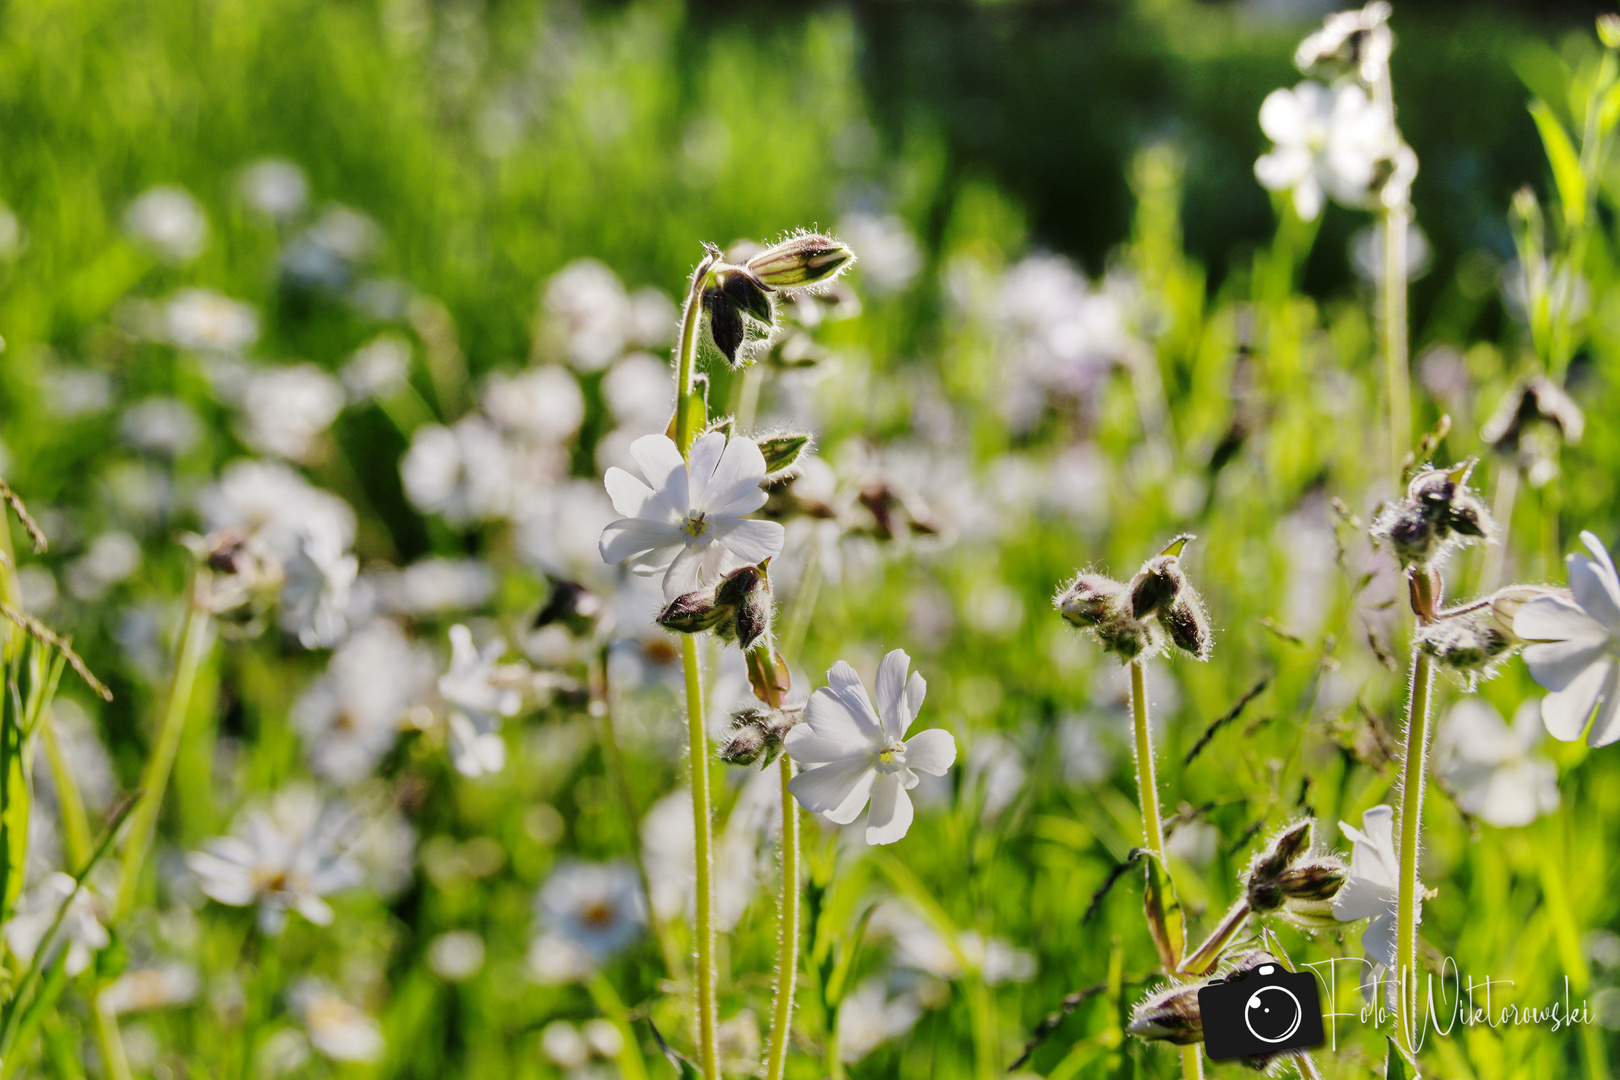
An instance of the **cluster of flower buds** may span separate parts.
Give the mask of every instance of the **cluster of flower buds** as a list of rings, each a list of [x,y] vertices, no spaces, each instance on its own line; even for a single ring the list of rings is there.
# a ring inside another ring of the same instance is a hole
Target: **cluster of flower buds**
[[[1251,949],[1235,956],[1211,978],[1190,982],[1172,982],[1150,994],[1134,1007],[1126,1032],[1146,1041],[1162,1041],[1177,1045],[1189,1045],[1204,1042],[1204,1030],[1198,993],[1203,988],[1214,983],[1228,983],[1243,980],[1264,967],[1279,968],[1283,966],[1275,956],[1263,949]],[[1242,1064],[1265,1073],[1290,1052],[1277,1054],[1263,1054],[1241,1058]]]
[[[1480,437],[1498,452],[1510,458],[1522,469],[1533,487],[1542,487],[1557,474],[1557,459],[1560,446],[1578,444],[1584,432],[1584,414],[1577,404],[1555,383],[1544,375],[1537,375],[1516,384],[1481,430]]]
[[[727,740],[719,751],[720,759],[730,764],[768,766],[780,753],[785,736],[798,718],[785,709],[763,708],[746,708],[731,715],[732,728]]]
[[[773,608],[767,561],[756,566],[743,566],[724,575],[715,585],[685,593],[670,602],[657,618],[657,623],[667,629],[683,633],[699,633],[712,630],[725,641],[738,643],[745,651],[770,633]]]
[[[1243,876],[1245,898],[1251,910],[1259,915],[1275,915],[1307,930],[1335,925],[1331,904],[1348,876],[1348,868],[1339,858],[1311,852],[1315,823],[1310,817],[1286,827],[1252,862]]]
[[[1211,647],[1211,630],[1200,596],[1187,580],[1179,556],[1192,535],[1177,536],[1160,554],[1148,560],[1128,585],[1094,572],[1081,572],[1053,601],[1061,616],[1072,625],[1094,632],[1103,648],[1127,662],[1162,650],[1165,638],[1182,652],[1207,661]]]
[[[1467,483],[1477,459],[1472,458],[1448,469],[1429,468],[1418,472],[1409,483],[1404,498],[1386,506],[1373,524],[1372,534],[1375,538],[1388,541],[1403,568],[1412,571],[1427,571],[1437,568],[1454,548],[1494,537],[1495,526],[1484,504]]]
[[[279,559],[256,534],[237,528],[225,528],[204,537],[187,536],[184,540],[207,572],[199,574],[193,600],[200,608],[240,633],[256,633],[262,628],[265,616],[275,602],[285,579],[285,571]]]
[[[709,333],[714,345],[732,368],[742,368],[753,362],[752,345],[770,340],[777,328],[776,292],[813,288],[832,281],[855,260],[849,247],[830,237],[809,233],[798,235],[756,253],[740,266],[718,261],[710,268],[701,299]]]

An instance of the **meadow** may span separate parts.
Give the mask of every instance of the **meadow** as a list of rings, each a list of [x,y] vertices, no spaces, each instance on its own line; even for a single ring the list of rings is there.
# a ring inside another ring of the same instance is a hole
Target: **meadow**
[[[1067,10],[1045,5],[554,3],[59,0],[0,8],[0,494],[0,659],[0,1080],[10,1077],[1242,1077],[1607,1078],[1620,1054],[1620,749],[1620,583],[1609,555],[1620,536],[1620,165],[1620,17],[1379,3],[1324,24],[1321,6],[1150,0]],[[1305,1056],[1210,1060],[1193,988],[1265,964],[1319,973],[1331,1042]],[[1490,983],[1491,1006],[1453,1025],[1455,1001]]]

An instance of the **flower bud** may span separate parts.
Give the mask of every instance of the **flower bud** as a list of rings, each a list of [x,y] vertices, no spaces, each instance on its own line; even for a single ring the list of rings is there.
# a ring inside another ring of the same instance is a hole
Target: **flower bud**
[[[657,617],[656,622],[666,629],[682,633],[698,633],[713,629],[734,615],[734,610],[718,602],[716,587],[711,587],[682,594],[668,604]]]
[[[1203,1028],[1198,996],[1199,984],[1170,983],[1149,995],[1134,1007],[1126,1032],[1146,1041],[1165,1041],[1175,1045],[1192,1045],[1203,1041]]]
[[[778,434],[765,436],[755,440],[765,460],[767,482],[783,480],[809,450],[813,438],[809,433],[783,432]]]
[[[1342,862],[1331,856],[1310,855],[1315,825],[1314,819],[1307,818],[1285,828],[1251,863],[1243,878],[1246,902],[1258,915],[1276,915],[1305,928],[1325,927],[1335,922],[1329,901],[1340,890],[1349,872]]]
[[[192,548],[200,555],[209,573],[200,577],[196,601],[204,611],[236,623],[254,627],[277,597],[284,581],[284,570],[280,561],[257,535],[237,528],[225,528],[213,533]]]
[[[763,767],[769,765],[780,753],[783,739],[794,723],[794,718],[781,710],[773,709],[747,708],[732,714],[732,732],[718,753],[721,759],[731,764],[750,765],[758,763]]]
[[[856,260],[854,253],[839,240],[813,233],[793,237],[759,252],[747,261],[746,268],[765,288],[788,289],[813,286],[831,281]]]
[[[1062,617],[1072,625],[1083,628],[1091,628],[1112,617],[1122,610],[1126,589],[1124,585],[1103,575],[1092,573],[1080,573],[1069,586],[1060,593],[1054,603]]]
[[[1530,601],[1542,596],[1558,596],[1568,599],[1572,596],[1568,590],[1547,586],[1517,584],[1501,588],[1489,598],[1489,605],[1496,627],[1505,634],[1515,637],[1514,622],[1519,611]]]
[[[1620,49],[1620,16],[1611,13],[1599,16],[1596,23],[1597,33],[1603,45],[1609,49]]]
[[[1504,629],[1492,606],[1419,625],[1414,639],[1421,650],[1438,661],[1442,666],[1464,675],[1471,685],[1481,675],[1489,675],[1497,663],[1517,649],[1521,643],[1512,633],[1510,628]]]
[[[1476,460],[1469,459],[1447,470],[1431,468],[1418,472],[1409,483],[1405,497],[1385,507],[1373,525],[1371,532],[1374,537],[1388,542],[1404,568],[1410,571],[1427,570],[1437,567],[1453,548],[1495,536],[1495,525],[1484,505],[1466,483]]]
[[[728,365],[734,368],[742,366],[746,361],[739,363],[738,355],[746,340],[747,331],[743,312],[725,294],[722,289],[710,289],[703,294],[703,305],[709,317],[707,323],[711,337],[716,348],[724,357]]]
[[[1208,661],[1213,641],[1207,615],[1200,599],[1190,586],[1184,588],[1170,608],[1160,613],[1159,620],[1173,644],[1178,648],[1201,661]]]
[[[771,588],[765,564],[741,567],[727,574],[715,588],[716,605],[732,614],[714,627],[723,640],[736,641],[745,651],[770,631],[773,611]]]
[[[1186,577],[1180,566],[1179,556],[1187,542],[1195,538],[1190,535],[1177,536],[1158,556],[1145,563],[1130,584],[1131,598],[1131,613],[1136,618],[1141,619],[1168,609],[1186,585]]]

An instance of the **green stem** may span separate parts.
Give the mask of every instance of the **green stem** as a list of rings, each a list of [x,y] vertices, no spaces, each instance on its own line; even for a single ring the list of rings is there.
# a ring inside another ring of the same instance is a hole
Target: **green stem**
[[[1407,230],[1411,215],[1409,206],[1404,204],[1385,210],[1381,223],[1383,238],[1383,255],[1382,302],[1379,313],[1385,355],[1389,402],[1390,467],[1398,482],[1411,439],[1411,405],[1407,326],[1407,292],[1406,269]]]
[[[715,941],[713,923],[713,842],[707,736],[705,731],[700,668],[695,635],[681,635],[687,700],[689,748],[694,819],[696,908],[695,919],[697,977],[696,986],[701,1069],[705,1080],[720,1080],[716,1023],[716,996]]]
[[[791,1018],[798,962],[800,930],[800,883],[799,818],[797,804],[789,788],[794,772],[792,759],[784,752],[779,760],[780,792],[783,812],[781,836],[782,882],[781,887],[777,984],[767,1062],[767,1080],[782,1080],[791,1038]]]
[[[697,424],[693,423],[693,386],[701,318],[702,295],[709,276],[709,270],[718,259],[717,253],[711,249],[694,270],[683,310],[676,357],[674,439],[684,458],[688,455]]]
[[[157,816],[160,811],[201,664],[212,643],[211,617],[196,604],[196,591],[204,586],[205,569],[199,569],[191,591],[187,595],[188,612],[168,702],[151,755],[143,772],[139,800],[132,814],[133,824],[125,846],[115,917],[120,920],[133,906],[147,852],[152,840]]]
[[[1157,794],[1157,784],[1145,684],[1145,663],[1139,659],[1131,662],[1133,721],[1135,740],[1139,801],[1143,820],[1144,846],[1162,861],[1165,846]]]
[[[1186,957],[1178,970],[1177,974],[1190,975],[1202,975],[1212,968],[1221,952],[1243,926],[1251,910],[1246,899],[1240,899],[1229,911],[1207,940],[1196,950]]]
[[[103,1074],[110,1080],[133,1080],[123,1045],[117,1017],[97,993],[92,1012],[95,1041],[103,1063]]]
[[[629,1012],[605,975],[598,971],[587,982],[587,988],[596,1005],[620,1032],[622,1047],[617,1057],[622,1080],[647,1080],[646,1066],[630,1020]]]
[[[63,849],[69,866],[83,866],[88,860],[92,849],[93,839],[80,791],[63,754],[54,729],[55,719],[54,714],[47,705],[47,713],[38,727],[58,796],[59,811],[63,821]]]
[[[1421,904],[1418,880],[1418,866],[1421,843],[1421,822],[1428,750],[1433,673],[1431,657],[1419,649],[1414,649],[1404,757],[1402,765],[1400,827],[1397,837],[1399,863],[1396,968],[1392,974],[1398,984],[1403,972],[1410,979],[1409,991],[1401,996],[1400,1012],[1403,1035],[1412,1054],[1416,1055],[1417,991],[1417,933]]]

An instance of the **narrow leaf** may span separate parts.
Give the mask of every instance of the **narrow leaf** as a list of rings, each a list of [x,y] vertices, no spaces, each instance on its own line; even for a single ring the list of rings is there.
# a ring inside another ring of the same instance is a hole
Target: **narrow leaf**
[[[1579,156],[1568,134],[1549,106],[1537,99],[1528,107],[1544,142],[1567,227],[1576,227],[1584,223],[1586,204],[1586,180],[1580,169]]]

